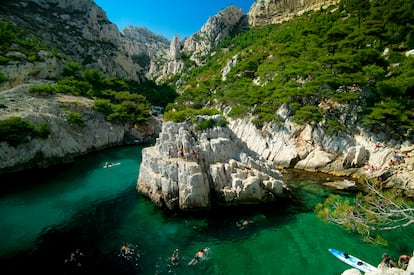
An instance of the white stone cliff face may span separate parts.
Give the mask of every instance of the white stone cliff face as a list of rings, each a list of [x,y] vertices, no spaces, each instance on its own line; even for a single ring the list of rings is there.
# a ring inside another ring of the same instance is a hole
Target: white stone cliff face
[[[256,0],[253,4],[248,13],[248,19],[249,25],[254,26],[262,26],[272,24],[280,23],[287,20],[294,18],[296,16],[302,15],[304,12],[312,10],[317,10],[321,8],[325,8],[332,4],[336,5],[340,1],[336,0]]]
[[[28,121],[37,126],[41,123],[47,123],[51,134],[46,138],[34,138],[28,142],[14,147],[5,142],[0,142],[0,172],[8,172],[37,167],[47,167],[59,163],[72,161],[77,157],[93,151],[123,144],[125,135],[134,135],[133,130],[145,131],[141,129],[135,129],[131,130],[126,126],[113,124],[106,121],[103,115],[93,110],[93,100],[84,98],[60,94],[45,96],[34,95],[28,92],[30,84],[25,84],[9,90],[0,91],[1,102],[5,108],[0,108],[0,120],[16,116]],[[81,114],[85,124],[83,128],[69,123],[68,118],[71,111]],[[148,137],[155,134],[147,131],[142,139],[139,134],[135,134],[135,139],[139,139],[140,142],[147,141]],[[152,122],[154,127],[149,130],[157,131],[156,123]]]
[[[289,197],[289,190],[283,181],[283,176],[268,163],[258,160],[255,154],[251,154],[240,140],[227,128],[216,128],[205,131],[194,131],[191,123],[179,123],[167,122],[163,124],[162,131],[154,146],[143,149],[139,176],[137,183],[137,190],[148,197],[157,205],[172,210],[195,211],[208,209],[214,204],[227,206],[232,205],[257,204],[267,202],[274,202],[281,198]]]
[[[90,68],[97,68],[109,77],[127,77],[139,81],[140,77],[139,73],[142,69],[138,64],[134,62],[125,47],[126,46],[117,27],[108,20],[104,11],[91,0],[85,1],[36,0],[18,1],[4,0],[0,8],[0,12],[8,18],[20,26],[29,29],[41,37],[42,42],[51,48],[55,48],[60,53],[70,56],[73,60]],[[36,75],[24,74],[27,71],[21,71],[22,79],[18,84],[24,83],[24,79],[30,78],[35,79],[42,79]],[[8,68],[1,68],[8,75]],[[20,12],[24,10],[30,10],[30,12]]]
[[[161,81],[175,74],[182,72],[185,67],[184,62],[181,57],[181,53],[184,53],[197,66],[202,65],[209,54],[216,45],[234,33],[247,28],[247,18],[242,9],[236,6],[232,6],[222,10],[217,14],[209,18],[199,31],[190,36],[183,39],[181,42],[178,35],[174,37],[170,44],[169,59],[166,61],[158,72],[154,70],[149,74],[156,78],[157,81]]]
[[[267,124],[259,131],[250,121],[250,117],[239,120],[230,120],[229,127],[238,138],[245,143],[248,148],[260,156],[263,160],[273,162],[276,166],[293,168],[316,172],[322,172],[340,176],[352,177],[357,178],[363,175],[369,177],[379,177],[383,180],[386,187],[390,188],[394,187],[402,190],[408,197],[414,197],[414,145],[407,141],[403,144],[393,143],[393,141],[379,142],[375,135],[367,133],[360,129],[351,136],[343,133],[338,135],[329,135],[317,124],[313,126],[308,125],[304,126],[298,125],[287,119],[283,125]],[[395,161],[396,154],[400,156],[400,160]]]

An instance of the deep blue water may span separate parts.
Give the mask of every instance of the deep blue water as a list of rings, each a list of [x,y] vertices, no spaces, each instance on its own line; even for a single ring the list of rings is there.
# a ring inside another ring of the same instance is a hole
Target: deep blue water
[[[163,212],[135,190],[141,157],[141,146],[108,149],[85,157],[74,163],[50,169],[31,171],[0,178],[4,190],[0,194],[0,262],[2,269],[17,272],[39,272],[43,274],[284,274],[340,274],[349,267],[329,254],[328,248],[335,248],[352,254],[374,265],[379,263],[383,252],[387,252],[396,259],[400,253],[411,253],[412,232],[397,231],[387,235],[392,241],[388,247],[367,244],[357,235],[332,224],[328,224],[318,220],[313,210],[316,203],[321,202],[334,190],[320,186],[326,175],[290,171],[285,177],[295,194],[295,201],[259,207],[228,209],[217,209],[202,215],[193,216]],[[187,265],[195,253],[204,246],[211,248],[205,258],[193,267]],[[124,241],[135,247],[135,254],[129,259],[119,256],[119,249]],[[65,262],[71,252],[79,248],[83,255],[79,261],[80,267]],[[170,257],[176,247],[180,252],[180,265],[169,267]],[[103,168],[106,161],[120,164],[109,168]],[[14,187],[19,180],[26,183]]]

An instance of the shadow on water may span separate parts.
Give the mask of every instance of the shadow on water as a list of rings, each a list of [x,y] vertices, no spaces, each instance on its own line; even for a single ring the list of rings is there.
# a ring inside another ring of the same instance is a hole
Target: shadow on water
[[[138,195],[133,190],[129,189],[117,197],[111,200],[104,202],[84,211],[78,213],[70,220],[66,223],[58,226],[53,226],[44,229],[43,233],[37,239],[36,244],[31,250],[18,252],[16,255],[0,258],[0,264],[3,270],[14,270],[17,272],[39,272],[42,274],[136,274],[140,267],[137,259],[131,261],[122,257],[118,257],[119,249],[115,247],[109,251],[104,251],[100,249],[102,243],[107,236],[107,232],[112,230],[115,225],[122,221],[124,217],[124,213],[128,213],[134,205]],[[75,252],[78,248],[83,255],[76,260],[70,262],[70,256],[71,252]]]

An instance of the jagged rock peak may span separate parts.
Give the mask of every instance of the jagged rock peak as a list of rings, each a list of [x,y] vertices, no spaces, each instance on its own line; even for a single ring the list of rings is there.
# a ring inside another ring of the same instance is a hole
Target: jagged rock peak
[[[231,6],[227,8],[222,10],[217,14],[209,18],[207,22],[202,27],[200,31],[185,39],[184,42],[184,50],[190,52],[201,52],[209,50],[219,42],[226,38],[230,35],[236,31],[247,27],[247,20],[245,23],[242,19],[246,16],[245,15],[242,9],[236,6]]]
[[[322,7],[326,7],[332,4],[338,4],[339,0],[256,0],[250,9],[248,13],[248,17],[249,25],[254,26],[261,26],[271,24],[279,23],[290,19],[294,17],[302,14],[307,11],[320,9]]]
[[[158,41],[163,43],[168,44],[170,43],[168,39],[161,35],[155,33],[151,31],[145,27],[137,27],[129,25],[122,30],[122,33],[130,38],[133,38],[135,41],[144,43],[150,41]]]

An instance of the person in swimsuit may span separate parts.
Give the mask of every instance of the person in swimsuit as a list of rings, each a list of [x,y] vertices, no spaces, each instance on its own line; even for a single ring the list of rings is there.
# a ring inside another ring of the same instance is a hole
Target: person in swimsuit
[[[192,265],[197,263],[198,262],[204,257],[205,253],[209,251],[209,248],[207,247],[203,249],[202,249],[197,252],[193,258],[189,263],[189,265]]]
[[[171,264],[174,265],[178,265],[179,263],[179,251],[177,247],[173,253],[171,259]]]
[[[383,259],[382,260],[380,264],[382,266],[389,267],[389,268],[393,267],[397,267],[397,266],[390,256],[386,253],[385,252],[382,256]]]
[[[408,266],[409,260],[410,262],[411,257],[407,255],[401,255],[398,260],[398,265],[404,270],[406,270]]]

